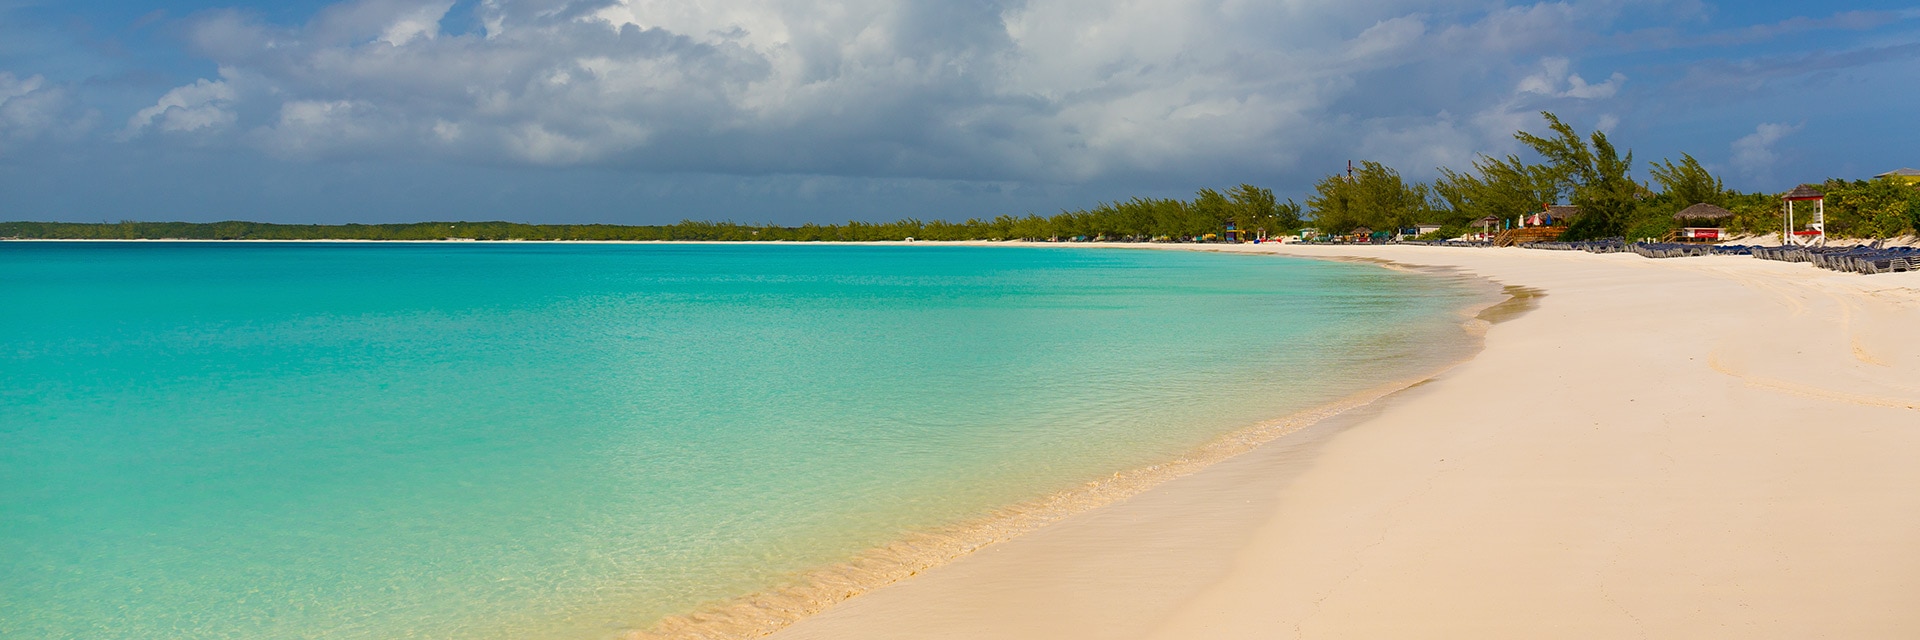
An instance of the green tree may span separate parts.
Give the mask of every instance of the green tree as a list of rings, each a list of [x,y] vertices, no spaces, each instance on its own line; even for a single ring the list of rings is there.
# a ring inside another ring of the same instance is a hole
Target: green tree
[[[1826,229],[1829,234],[1842,237],[1884,238],[1913,233],[1916,226],[1920,226],[1920,190],[1894,179],[1881,179],[1870,181],[1850,181],[1831,179],[1821,185],[1826,197]]]
[[[1567,234],[1568,239],[1587,239],[1622,235],[1631,222],[1639,199],[1646,190],[1630,178],[1631,151],[1622,156],[1603,132],[1595,131],[1585,138],[1551,112],[1542,112],[1552,134],[1544,138],[1522,130],[1514,136],[1545,159],[1571,194],[1571,203],[1580,209],[1579,215],[1571,224]]]
[[[1251,232],[1263,231],[1270,234],[1283,234],[1292,232],[1301,226],[1299,205],[1290,200],[1284,203],[1278,201],[1272,190],[1248,184],[1242,184],[1226,192],[1227,207],[1230,212],[1229,219],[1236,223],[1240,229]]]
[[[1377,230],[1392,230],[1406,227],[1433,216],[1432,189],[1428,185],[1406,182],[1396,170],[1379,163],[1364,161],[1351,179],[1343,175],[1330,175],[1315,184],[1315,194],[1306,201],[1314,223],[1323,233],[1343,234],[1362,226]]]
[[[1564,180],[1555,168],[1544,164],[1528,164],[1516,156],[1510,155],[1503,159],[1482,156],[1474,163],[1472,173],[1460,173],[1443,167],[1434,187],[1439,197],[1451,207],[1453,214],[1441,222],[1471,226],[1472,222],[1488,216],[1505,219],[1540,211],[1544,205],[1560,202]]]
[[[1683,208],[1697,204],[1704,203],[1725,208],[1729,204],[1731,193],[1719,178],[1715,177],[1691,155],[1682,153],[1682,162],[1676,165],[1669,160],[1649,165],[1649,172],[1655,182],[1661,186],[1661,191],[1669,196]]]

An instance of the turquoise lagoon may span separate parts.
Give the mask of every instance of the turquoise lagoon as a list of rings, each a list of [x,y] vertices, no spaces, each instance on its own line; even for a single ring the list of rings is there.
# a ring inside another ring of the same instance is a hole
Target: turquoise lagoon
[[[1170,459],[1222,434],[1340,397],[1465,353],[1458,311],[1488,294],[1461,281],[1350,264],[1193,252],[1069,248],[716,245],[97,243],[0,243],[0,638],[604,638],[837,561],[915,531],[951,524],[1119,471]]]

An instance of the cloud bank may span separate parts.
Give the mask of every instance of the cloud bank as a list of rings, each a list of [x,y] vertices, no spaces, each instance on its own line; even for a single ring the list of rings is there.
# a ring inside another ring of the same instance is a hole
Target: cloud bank
[[[564,166],[597,165],[746,175],[784,173],[978,180],[1076,181],[1167,171],[1203,171],[1233,163],[1280,171],[1301,165],[1308,153],[1365,140],[1411,142],[1409,159],[1454,158],[1504,141],[1521,114],[1567,102],[1611,99],[1628,80],[1618,70],[1596,70],[1606,80],[1590,83],[1559,50],[1608,27],[1622,9],[1557,2],[1481,11],[1483,3],[1173,2],[859,0],[698,3],[653,1],[486,0],[471,8],[480,29],[460,34],[442,28],[454,4],[444,0],[358,0],[329,7],[303,25],[281,27],[233,10],[200,17],[187,30],[192,49],[219,65],[219,76],[176,87],[129,119],[127,134],[195,133],[292,159],[396,155],[468,162]],[[1499,93],[1462,99],[1443,85],[1475,85],[1522,73]],[[1383,106],[1370,104],[1392,78],[1408,79]]]
[[[1357,158],[1385,162],[1414,177],[1430,176],[1437,165],[1464,166],[1477,154],[1515,153],[1514,130],[1539,126],[1538,111],[1552,109],[1583,127],[1651,137],[1658,155],[1725,148],[1722,163],[1757,181],[1782,162],[1771,151],[1786,120],[1821,126],[1795,110],[1832,108],[1810,98],[1853,71],[1917,68],[1920,13],[1858,10],[1809,17],[1691,0],[1567,0],[1511,4],[1476,1],[1016,0],[348,0],[291,21],[246,8],[207,11],[167,22],[187,55],[204,66],[119,109],[82,103],[98,79],[49,79],[1,59],[0,122],[1,161],[24,158],[22,145],[89,136],[163,159],[197,152],[217,163],[258,159],[292,168],[382,163],[488,172],[599,172],[656,185],[672,176],[732,176],[740,190],[771,189],[784,199],[825,181],[846,199],[864,192],[925,192],[926,184],[1000,195],[1016,205],[1028,194],[1077,185],[1105,195],[1251,180],[1295,190]],[[1762,19],[1725,17],[1735,9],[1754,11]],[[1685,135],[1660,136],[1661,126],[1685,127]]]

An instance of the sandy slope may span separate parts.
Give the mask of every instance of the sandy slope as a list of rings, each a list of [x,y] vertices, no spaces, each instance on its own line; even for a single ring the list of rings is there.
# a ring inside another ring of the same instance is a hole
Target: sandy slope
[[[1858,276],[1734,257],[1663,260],[1512,249],[1262,247],[1232,248],[1320,256],[1356,256],[1452,267],[1547,292],[1536,311],[1491,328],[1484,353],[1432,382],[1184,478],[855,599],[773,635],[779,639],[953,638],[1920,637],[1920,409],[1920,274]]]

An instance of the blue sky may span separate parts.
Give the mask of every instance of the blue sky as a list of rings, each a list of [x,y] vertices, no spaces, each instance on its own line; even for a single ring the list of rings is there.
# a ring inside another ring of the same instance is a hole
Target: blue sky
[[[1517,153],[1512,131],[1540,127],[1537,112],[1550,109],[1582,128],[1600,128],[1634,151],[1641,179],[1647,162],[1691,152],[1741,190],[1781,191],[1798,182],[1861,177],[1920,163],[1920,5],[1886,2],[1816,3],[1623,0],[1543,2],[1043,0],[296,0],[287,2],[0,0],[0,219],[375,222],[435,219],[655,223],[687,218],[779,223],[1044,213],[1138,195],[1185,195],[1200,187],[1252,182],[1297,199],[1349,159],[1383,161],[1413,178],[1431,179],[1437,166],[1465,167],[1477,154]]]

